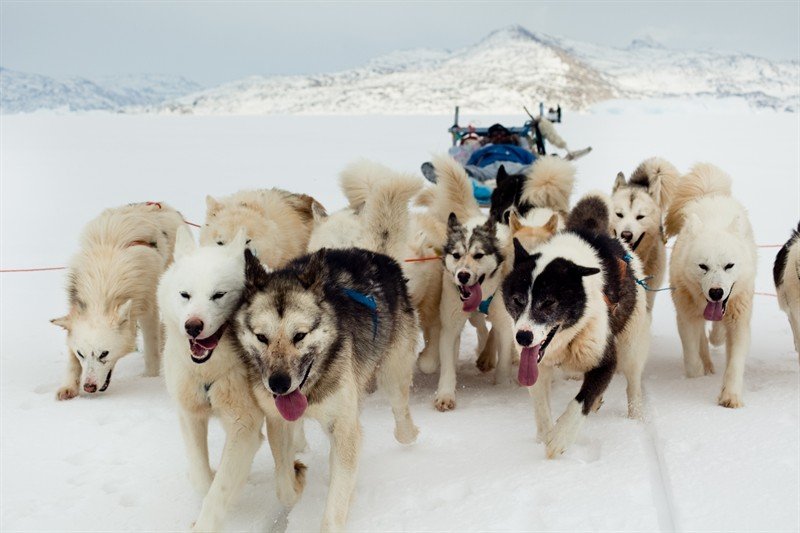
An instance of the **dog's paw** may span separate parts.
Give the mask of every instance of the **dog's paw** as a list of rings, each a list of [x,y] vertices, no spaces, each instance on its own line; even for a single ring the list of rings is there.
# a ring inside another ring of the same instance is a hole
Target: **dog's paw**
[[[78,396],[79,392],[77,386],[63,386],[58,389],[56,396],[57,400],[62,401],[72,399]]]
[[[486,373],[494,369],[496,365],[495,357],[493,353],[491,354],[486,354],[484,350],[484,352],[480,354],[476,361],[476,366],[482,373]]]
[[[698,363],[693,363],[685,365],[685,373],[687,378],[696,378],[701,377],[705,375],[704,369],[702,364]]]
[[[150,369],[146,368],[142,375],[144,376],[142,377],[157,377],[160,375],[160,371],[158,367],[154,368],[150,368]]]
[[[703,369],[704,375],[712,375],[715,373],[715,369],[712,361],[708,360],[703,362]]]
[[[412,423],[407,423],[409,424],[397,425],[394,432],[394,436],[399,443],[407,445],[415,442],[419,432],[418,428]]]
[[[427,374],[431,374],[435,372],[438,368],[438,357],[434,357],[425,351],[420,354],[418,361],[419,368],[423,373]]]
[[[585,415],[582,414],[580,405],[577,401],[573,400],[569,405],[566,411],[558,419],[552,431],[549,432],[548,439],[546,445],[546,454],[548,459],[552,459],[562,454],[567,448],[573,444],[582,425]]]
[[[190,472],[189,477],[190,483],[199,496],[204,497],[208,492],[213,481],[214,475],[214,470],[208,470],[210,471],[200,473]]]
[[[723,389],[721,393],[718,401],[719,405],[728,408],[739,408],[744,406],[743,402],[738,394],[728,392],[726,389]]]
[[[437,393],[434,403],[436,409],[441,412],[452,410],[456,407],[455,395],[451,393],[445,393],[439,394]]]
[[[282,505],[288,508],[292,508],[298,501],[304,489],[306,478],[307,467],[300,461],[296,460],[294,463],[294,476],[293,483],[288,484],[284,483],[277,483],[276,489],[278,499]]]

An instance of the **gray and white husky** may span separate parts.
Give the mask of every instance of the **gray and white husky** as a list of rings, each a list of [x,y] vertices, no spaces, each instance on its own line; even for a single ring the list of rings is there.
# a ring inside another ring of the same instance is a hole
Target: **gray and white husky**
[[[268,274],[250,253],[246,251],[246,287],[244,301],[236,316],[236,332],[248,360],[257,370],[253,388],[274,395],[276,408],[286,420],[292,422],[307,416],[317,419],[330,437],[330,486],[322,523],[322,530],[340,530],[344,528],[356,480],[361,434],[358,405],[376,376],[379,388],[387,391],[395,419],[395,438],[403,444],[414,442],[418,432],[412,420],[408,405],[418,332],[417,320],[400,266],[389,256],[354,248],[331,250],[323,249],[295,260],[282,269]],[[270,442],[276,441],[273,451],[277,470],[290,471],[293,466],[295,448],[290,437],[275,437],[270,427]],[[278,492],[291,490],[280,486],[285,481],[278,475]]]
[[[514,354],[511,319],[501,302],[501,284],[510,268],[510,249],[509,228],[482,214],[472,193],[472,188],[464,169],[453,158],[441,157],[434,160],[438,179],[430,205],[430,211],[433,216],[447,221],[447,239],[442,251],[443,266],[440,311],[441,330],[439,348],[440,376],[434,404],[439,411],[455,409],[456,368],[459,352],[461,333],[468,319],[479,328],[479,369],[488,370],[497,358],[496,381],[500,385],[511,381],[511,366]],[[484,315],[492,324],[492,341],[488,341],[484,323]],[[421,359],[420,368],[436,367]]]
[[[611,221],[613,235],[625,241],[641,259],[648,286],[655,288],[661,287],[666,271],[666,241],[663,229],[663,221],[670,198],[679,177],[677,169],[670,163],[660,158],[653,157],[642,162],[634,171],[627,182],[622,172],[618,173],[613,188],[611,199],[614,211]],[[652,291],[647,293],[648,310],[652,310],[656,292]]]

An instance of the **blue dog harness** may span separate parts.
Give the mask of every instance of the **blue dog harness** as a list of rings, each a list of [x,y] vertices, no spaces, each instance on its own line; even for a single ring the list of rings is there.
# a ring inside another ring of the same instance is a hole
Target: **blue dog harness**
[[[376,338],[378,326],[378,320],[377,303],[372,295],[366,295],[353,289],[345,289],[344,292],[347,297],[356,302],[364,306],[370,310],[372,315],[373,331],[373,340]]]
[[[489,307],[493,299],[493,295],[492,295],[487,298],[487,299],[482,301],[479,305],[478,310],[482,313],[486,315],[488,315],[488,313]]]
[[[653,289],[647,284],[647,280],[651,279],[654,276],[648,276],[641,279],[635,279],[636,283],[641,286],[647,291],[652,292],[656,292],[668,290],[674,290],[674,287],[665,287],[658,289]],[[623,257],[623,261],[628,265],[633,258],[630,252],[626,252]]]

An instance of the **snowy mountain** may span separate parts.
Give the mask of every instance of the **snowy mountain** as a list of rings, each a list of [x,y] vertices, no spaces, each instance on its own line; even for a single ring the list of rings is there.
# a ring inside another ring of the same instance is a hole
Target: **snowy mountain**
[[[138,106],[151,106],[203,89],[200,85],[181,77],[175,76],[151,75],[110,77],[92,80],[77,77],[64,79],[58,79],[42,75],[25,73],[0,68],[0,110],[4,113],[30,112],[42,109],[55,109],[71,111],[105,110],[110,111],[119,111]]]
[[[124,89],[113,83],[75,79],[62,82],[3,70],[3,111],[9,112],[58,107],[186,114],[411,114],[449,113],[456,104],[469,113],[519,113],[523,105],[534,106],[541,101],[581,110],[598,103],[614,99],[636,100],[649,99],[711,100],[724,98],[747,102],[750,107],[797,112],[800,108],[800,63],[768,60],[741,53],[671,50],[648,38],[636,39],[626,48],[613,48],[559,38],[513,26],[493,32],[475,45],[452,51],[426,49],[399,51],[374,59],[358,68],[332,73],[286,76],[254,76],[202,91],[189,81],[146,78],[143,88],[129,82]]]
[[[648,38],[635,40],[626,48],[618,49],[577,42],[536,33],[516,26],[494,32],[475,45],[451,52],[426,50],[398,52],[373,60],[363,67],[336,73],[301,76],[253,77],[187,96],[165,104],[161,109],[168,112],[206,114],[360,114],[365,113],[412,114],[449,112],[456,103],[469,112],[519,112],[522,105],[530,106],[538,102],[559,103],[573,109],[584,109],[595,103],[614,98],[634,99],[655,98],[742,98],[753,107],[797,111],[800,67],[797,62],[775,62],[744,54],[707,51],[679,51],[667,49]]]

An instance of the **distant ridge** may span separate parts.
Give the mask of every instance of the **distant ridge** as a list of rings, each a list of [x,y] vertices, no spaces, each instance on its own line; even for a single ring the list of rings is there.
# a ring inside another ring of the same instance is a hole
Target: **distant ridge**
[[[469,113],[518,113],[522,106],[545,102],[579,110],[607,100],[667,98],[742,99],[752,108],[796,112],[800,110],[800,63],[772,61],[743,53],[670,50],[648,36],[637,38],[624,48],[614,48],[554,37],[515,25],[494,31],[472,46],[450,51],[424,49],[397,51],[371,60],[361,67],[334,73],[287,76],[253,76],[205,90],[183,78],[158,79],[128,93],[106,81],[70,80],[68,84],[40,76],[31,82],[27,77],[36,76],[2,70],[2,109],[4,113],[59,108],[74,110],[102,109],[132,113],[219,114],[414,114],[449,113],[456,104]]]

